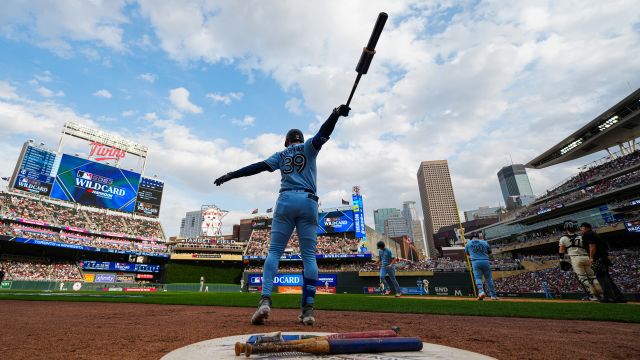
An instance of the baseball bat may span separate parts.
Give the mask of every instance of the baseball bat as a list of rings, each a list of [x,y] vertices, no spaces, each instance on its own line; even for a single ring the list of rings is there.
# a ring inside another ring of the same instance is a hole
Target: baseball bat
[[[365,353],[395,352],[412,351],[420,351],[423,346],[422,342],[419,338],[405,337],[396,337],[392,338],[345,339],[324,339],[297,344],[277,343],[268,343],[257,345],[248,344],[244,355],[248,358],[251,354],[274,353],[299,352],[321,355],[324,354],[342,354]]]
[[[366,47],[364,48],[360,58],[356,67],[357,76],[347,101],[346,106],[349,106],[362,75],[367,73],[375,52],[375,48],[385,25],[388,16],[386,13],[382,12],[379,14]]]
[[[386,338],[397,337],[399,332],[399,327],[393,327],[392,329],[384,330],[378,330],[357,332],[339,333],[322,336],[313,336],[303,337],[299,340],[279,341],[274,341],[258,342],[250,345],[260,345],[269,343],[290,344],[299,344],[321,340],[346,339],[380,338]],[[236,342],[235,347],[235,352],[237,356],[247,351],[247,343]]]

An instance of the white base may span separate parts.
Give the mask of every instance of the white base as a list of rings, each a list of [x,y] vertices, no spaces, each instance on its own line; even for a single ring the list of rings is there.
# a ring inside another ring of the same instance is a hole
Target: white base
[[[342,360],[349,359],[355,360],[364,359],[390,360],[399,359],[410,359],[414,360],[425,359],[481,360],[490,359],[494,358],[467,351],[440,345],[428,343],[424,343],[423,351],[415,352],[405,352],[370,354],[318,355],[294,353],[282,354],[266,354],[252,355],[249,359],[307,359],[311,358],[318,359],[338,359]],[[208,340],[189,345],[175,350],[164,356],[161,360],[182,360],[186,359],[195,360],[233,359],[240,360],[247,358],[243,354],[239,356],[235,356],[235,342],[245,342],[251,335],[240,335]],[[329,333],[305,332],[286,332],[282,334],[326,335]]]

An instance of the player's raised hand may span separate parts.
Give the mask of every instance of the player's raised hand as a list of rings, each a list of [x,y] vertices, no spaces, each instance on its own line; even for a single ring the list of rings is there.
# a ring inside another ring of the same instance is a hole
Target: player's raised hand
[[[214,181],[215,186],[219,186],[233,178],[229,173],[226,174],[218,178]]]
[[[333,113],[337,115],[347,117],[349,113],[350,109],[350,107],[344,104],[334,108]]]

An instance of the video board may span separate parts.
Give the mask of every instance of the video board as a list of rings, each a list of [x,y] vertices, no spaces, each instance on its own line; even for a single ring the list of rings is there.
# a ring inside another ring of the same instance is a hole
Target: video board
[[[57,157],[56,153],[35,146],[27,142],[23,149],[22,155],[17,167],[13,184],[13,188],[40,195],[49,196],[51,191],[57,169]]]
[[[640,233],[640,220],[637,220],[633,221],[629,221],[625,222],[625,226],[628,232],[636,233]]]
[[[140,174],[73,156],[62,154],[57,174],[54,181],[50,196],[61,200],[75,202],[80,204],[128,212],[134,212],[140,178]]]
[[[158,180],[145,177],[141,177],[136,201],[135,212],[140,214],[158,217],[159,216],[160,208],[164,186],[164,182]]]
[[[355,232],[354,215],[352,210],[337,210],[335,211],[319,213],[318,228],[318,234],[326,234],[350,232]]]
[[[160,265],[152,264],[123,263],[115,262],[95,261],[89,260],[84,260],[80,263],[83,270],[94,270],[111,271],[145,273],[160,273]]]

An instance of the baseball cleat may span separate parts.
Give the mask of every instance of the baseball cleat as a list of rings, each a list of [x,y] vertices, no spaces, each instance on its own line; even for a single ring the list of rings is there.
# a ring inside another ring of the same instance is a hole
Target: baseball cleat
[[[483,293],[480,293],[477,299],[479,301],[485,300],[483,299],[487,296]]]
[[[269,317],[270,313],[271,299],[266,297],[261,299],[260,303],[258,308],[252,317],[251,322],[254,325],[263,325],[266,319]]]
[[[401,297],[402,295],[402,293],[396,293],[395,295],[396,299],[397,297]]]
[[[384,295],[389,295],[392,293],[390,292],[392,291],[388,290],[384,292]]]
[[[499,299],[497,296],[493,296],[492,298],[491,296],[491,300],[496,301],[500,300]]]
[[[303,325],[313,326],[315,323],[314,311],[312,306],[310,305],[306,305],[301,309],[301,313],[298,318],[300,323],[305,324]]]

